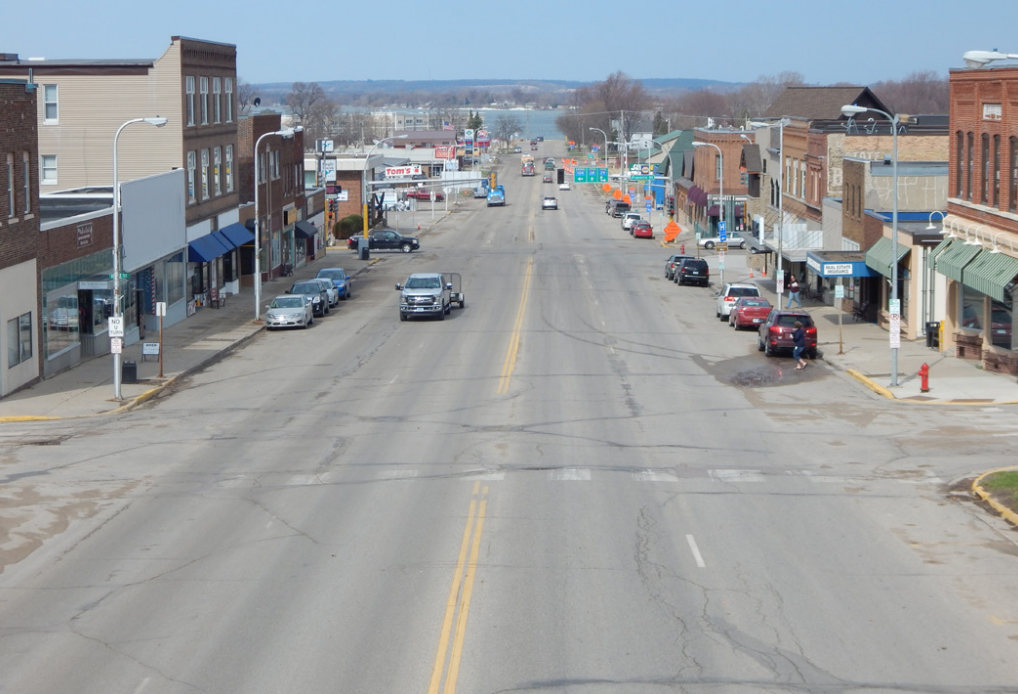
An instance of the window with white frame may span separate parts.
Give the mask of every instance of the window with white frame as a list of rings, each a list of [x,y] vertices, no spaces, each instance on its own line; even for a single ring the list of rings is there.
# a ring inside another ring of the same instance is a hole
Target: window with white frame
[[[53,185],[57,184],[57,155],[41,155],[41,185]]]
[[[199,87],[200,107],[201,125],[207,125],[209,121],[208,95],[209,87],[209,82],[208,77],[200,77]]]
[[[213,123],[217,124],[221,122],[221,77],[213,77]]]
[[[225,122],[229,123],[233,121],[233,79],[228,77],[225,80],[225,109],[226,113]]]
[[[214,149],[213,172],[213,185],[214,195],[218,196],[221,195],[221,172],[222,158],[221,160],[222,151],[221,147],[217,147]]]
[[[43,85],[44,116],[43,125],[49,125],[58,124],[59,111],[58,106],[58,85]]]
[[[28,312],[8,321],[8,363],[9,369],[33,358],[32,314]]]
[[[225,174],[226,192],[233,192],[233,145],[226,145],[225,156]]]
[[[998,121],[1002,119],[1002,103],[982,103],[982,116],[984,120],[994,120]]]
[[[209,150],[204,148],[201,152],[201,183],[202,201],[209,199],[209,167],[210,165]]]
[[[194,76],[186,76],[185,81],[185,95],[186,117],[186,126],[195,126],[195,80]]]
[[[16,214],[16,207],[14,189],[14,159],[12,153],[7,153],[6,158],[7,197],[8,199],[8,217],[13,218]]]
[[[272,159],[272,175],[273,179],[279,179],[281,171],[280,166],[280,152],[281,151],[277,150],[271,153]]]
[[[724,161],[720,155],[715,158],[715,179],[721,180],[723,175],[722,162]]]
[[[23,168],[23,184],[24,206],[24,212],[27,216],[31,211],[31,196],[30,191],[31,177],[29,152],[22,152]]]
[[[196,154],[193,150],[187,153],[187,174],[188,196],[189,203],[194,203],[196,200],[196,189],[195,185],[196,167]]]

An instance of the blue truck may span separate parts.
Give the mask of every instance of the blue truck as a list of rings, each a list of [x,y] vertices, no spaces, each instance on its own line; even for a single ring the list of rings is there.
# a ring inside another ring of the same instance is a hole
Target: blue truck
[[[487,198],[487,207],[496,206],[505,206],[505,190],[503,185],[499,184],[489,191]]]

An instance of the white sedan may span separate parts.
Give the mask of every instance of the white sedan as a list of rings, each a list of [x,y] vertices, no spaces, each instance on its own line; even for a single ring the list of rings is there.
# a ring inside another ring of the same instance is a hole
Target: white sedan
[[[311,301],[302,295],[279,295],[271,302],[265,315],[265,324],[268,329],[287,327],[297,327],[306,328],[314,322],[313,311]]]
[[[559,189],[559,190],[563,190],[567,191],[570,190],[570,185],[568,182],[564,182],[558,185]]]
[[[743,236],[740,232],[731,232],[726,235],[726,240],[729,249],[735,248],[744,249],[747,245],[747,238]],[[699,246],[708,250],[714,249],[716,245],[721,243],[720,237],[715,235],[701,238],[697,241]]]
[[[555,197],[547,196],[543,198],[542,205],[542,210],[558,210],[557,200]]]

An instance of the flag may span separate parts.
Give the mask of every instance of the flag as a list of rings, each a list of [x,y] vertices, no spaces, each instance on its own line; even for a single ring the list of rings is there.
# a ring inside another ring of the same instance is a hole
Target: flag
[[[448,121],[443,121],[443,130],[455,130],[454,126]]]

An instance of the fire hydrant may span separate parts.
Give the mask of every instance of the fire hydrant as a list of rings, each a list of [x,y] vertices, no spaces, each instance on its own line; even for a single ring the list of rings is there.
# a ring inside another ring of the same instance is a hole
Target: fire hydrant
[[[684,243],[680,245],[680,254],[684,254],[685,252],[685,245]]]
[[[921,366],[918,372],[921,380],[921,392],[924,393],[929,392],[929,374],[930,368],[928,364],[924,362]]]

